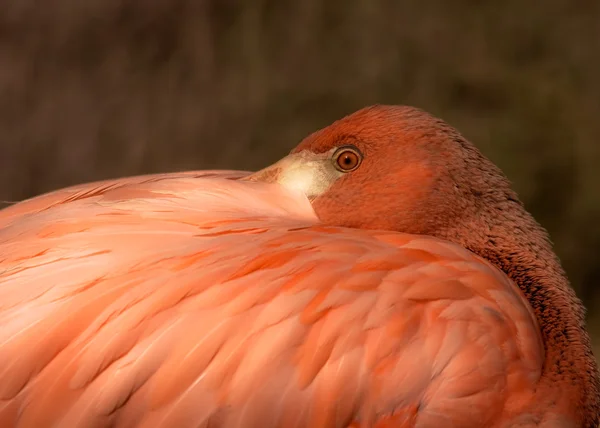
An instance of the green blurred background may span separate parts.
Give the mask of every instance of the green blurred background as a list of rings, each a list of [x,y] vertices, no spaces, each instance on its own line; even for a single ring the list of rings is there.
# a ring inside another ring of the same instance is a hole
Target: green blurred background
[[[531,212],[549,230],[572,283],[589,308],[589,325],[600,357],[600,146],[600,0],[494,1],[456,0],[47,0],[0,0],[0,200],[17,200],[74,183],[133,174],[203,168],[258,169],[289,151],[303,136],[358,108],[375,103],[411,104],[426,109],[453,124],[506,172]]]

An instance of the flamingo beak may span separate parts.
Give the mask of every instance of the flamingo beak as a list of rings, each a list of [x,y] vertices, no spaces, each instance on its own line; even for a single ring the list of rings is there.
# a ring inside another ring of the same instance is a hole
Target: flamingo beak
[[[299,191],[305,194],[309,200],[313,200],[325,192],[342,174],[334,166],[331,160],[331,153],[329,152],[318,154],[306,151],[290,154],[274,164],[243,178],[242,180],[251,181],[273,183],[277,183],[292,190]]]

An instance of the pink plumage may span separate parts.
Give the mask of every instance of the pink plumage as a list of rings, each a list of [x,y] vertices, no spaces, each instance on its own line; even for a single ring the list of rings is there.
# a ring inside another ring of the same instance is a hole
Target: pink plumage
[[[473,418],[473,404],[507,400],[501,393],[512,383],[537,381],[540,344],[534,317],[515,288],[496,269],[458,246],[431,238],[385,232],[372,232],[321,226],[306,197],[275,185],[175,174],[137,181],[109,182],[72,192],[63,190],[64,199],[43,196],[34,201],[36,211],[11,220],[12,224],[0,231],[0,252],[4,255],[0,277],[0,368],[1,426],[9,426],[18,419],[20,426],[132,426],[137,420],[144,426],[208,427],[209,422],[224,426],[343,426],[359,415],[367,419],[396,408],[424,405],[420,418],[443,423],[439,412],[465,407],[465,415],[456,414],[456,422]],[[496,416],[491,408],[477,417],[483,423]],[[423,263],[444,258],[444,265]],[[525,374],[509,379],[507,371]]]
[[[350,427],[428,427],[593,426],[598,420],[598,374],[582,319],[583,309],[570,288],[542,228],[526,212],[500,172],[450,126],[415,109],[380,106],[362,110],[306,138],[287,158],[259,172],[207,171],[137,177],[76,186],[37,197],[0,211],[0,427]]]

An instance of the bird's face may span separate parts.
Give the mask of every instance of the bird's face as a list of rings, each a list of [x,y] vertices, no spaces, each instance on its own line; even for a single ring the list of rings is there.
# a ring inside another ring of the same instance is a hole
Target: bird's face
[[[452,129],[442,122],[417,109],[405,107],[377,106],[358,111],[307,137],[289,155],[278,162],[249,176],[246,180],[274,182],[304,193],[310,200],[317,215],[325,223],[357,228],[395,230],[404,232],[436,234],[436,228],[441,228],[455,217],[465,202],[464,195],[458,196],[454,170],[460,167],[455,151],[456,142],[447,135],[445,127]]]

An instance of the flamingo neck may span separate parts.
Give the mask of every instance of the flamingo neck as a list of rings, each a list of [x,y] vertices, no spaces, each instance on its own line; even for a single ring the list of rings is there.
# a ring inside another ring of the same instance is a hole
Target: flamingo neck
[[[535,393],[534,403],[541,403],[551,401],[553,408],[557,411],[576,416],[582,427],[597,427],[600,421],[600,384],[597,363],[593,355],[590,339],[585,327],[585,309],[572,288],[544,230],[523,207],[518,201],[507,201],[506,206],[491,210],[485,215],[478,215],[478,220],[470,222],[468,234],[457,229],[448,232],[448,239],[459,241],[462,245],[491,262],[507,274],[520,288],[531,305],[539,323],[545,348],[545,360],[539,385]],[[486,231],[485,235],[476,236],[473,241],[464,237],[473,238],[473,230]],[[473,229],[473,223],[485,222],[484,227]],[[540,405],[537,410],[542,413],[546,410]]]

